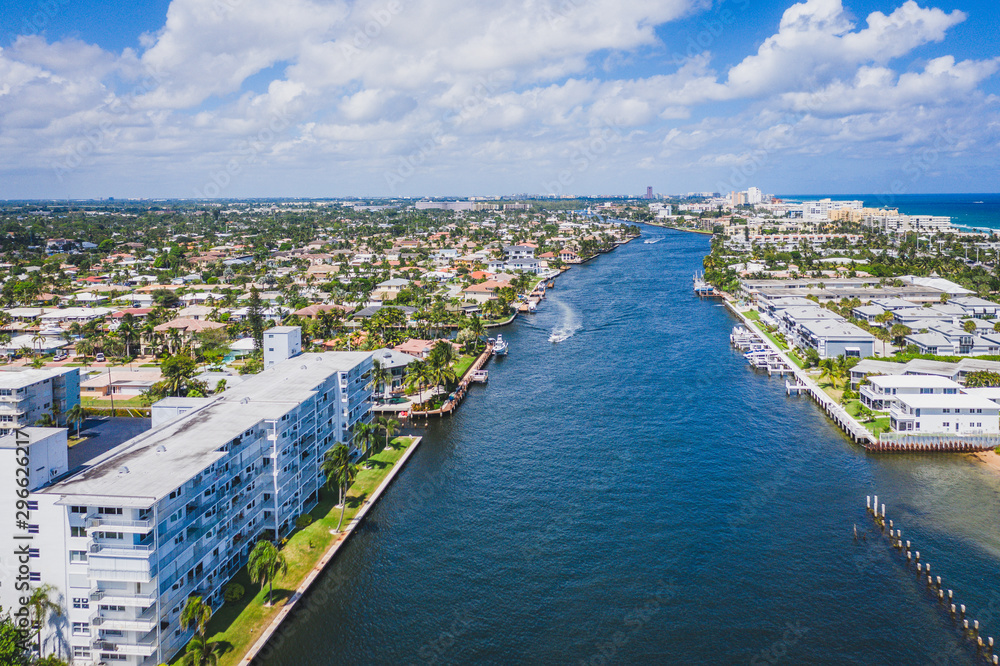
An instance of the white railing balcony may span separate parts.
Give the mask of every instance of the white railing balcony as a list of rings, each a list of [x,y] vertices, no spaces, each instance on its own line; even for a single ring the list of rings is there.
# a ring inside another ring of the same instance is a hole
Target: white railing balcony
[[[98,590],[91,593],[91,601],[100,601],[107,605],[112,605],[141,608],[148,608],[156,602],[156,594],[134,595],[119,595],[118,591],[104,590]]]
[[[87,575],[92,580],[147,583],[152,581],[155,576],[155,571],[107,569],[90,568]]]
[[[124,557],[142,557],[147,558],[156,550],[152,545],[132,544],[121,544],[93,543],[90,547],[90,553],[113,557],[117,556]]]
[[[87,528],[88,532],[92,531],[99,527],[110,528],[108,531],[114,531],[144,534],[153,530],[152,520],[134,520],[122,519],[117,517],[96,515],[87,519]]]
[[[898,421],[913,421],[917,417],[912,412],[894,405],[890,410],[890,416]]]
[[[154,613],[146,613],[142,617],[130,619],[126,618],[111,618],[98,615],[92,617],[91,624],[103,630],[132,631],[141,632],[145,633],[151,631],[155,628],[157,620]]]

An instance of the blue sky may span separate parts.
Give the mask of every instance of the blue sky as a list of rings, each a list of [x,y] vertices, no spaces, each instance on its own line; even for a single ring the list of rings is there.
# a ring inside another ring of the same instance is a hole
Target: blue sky
[[[905,193],[995,190],[1000,59],[992,37],[1000,31],[1000,14],[985,0],[779,0],[146,0],[122,12],[111,3],[82,0],[2,1],[0,14],[0,198],[326,196],[644,193],[646,184],[663,193],[760,187],[766,191]]]

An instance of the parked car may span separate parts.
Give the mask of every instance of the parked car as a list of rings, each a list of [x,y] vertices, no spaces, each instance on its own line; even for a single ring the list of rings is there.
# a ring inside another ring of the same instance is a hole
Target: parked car
[[[95,358],[96,362],[105,362],[106,358],[105,356],[102,352],[98,352],[100,353],[97,353]]]

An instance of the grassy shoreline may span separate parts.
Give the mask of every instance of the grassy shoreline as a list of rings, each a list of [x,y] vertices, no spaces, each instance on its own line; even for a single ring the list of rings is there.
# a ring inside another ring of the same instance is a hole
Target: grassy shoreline
[[[347,538],[351,523],[417,439],[412,437],[400,437],[393,440],[394,448],[386,448],[370,457],[365,464],[371,469],[360,469],[353,485],[348,490],[342,532],[338,534],[331,534],[341,520],[336,491],[325,489],[321,492],[320,501],[310,512],[315,521],[306,528],[292,532],[281,549],[287,560],[288,573],[274,581],[274,605],[266,607],[267,589],[251,583],[246,567],[240,569],[231,581],[244,586],[246,593],[243,599],[234,603],[227,603],[216,610],[206,630],[210,642],[218,643],[222,651],[217,666],[236,666],[289,602],[297,590],[331,547]],[[183,653],[176,656],[170,663],[179,663]]]

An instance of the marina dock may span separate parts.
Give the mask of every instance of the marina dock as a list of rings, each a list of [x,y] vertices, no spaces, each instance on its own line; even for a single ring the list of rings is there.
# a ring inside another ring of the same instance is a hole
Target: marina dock
[[[880,443],[873,433],[859,423],[829,396],[774,343],[755,328],[752,321],[732,303],[729,298],[723,296],[726,305],[743,323],[734,327],[730,337],[731,343],[738,349],[745,352],[744,357],[753,368],[767,371],[769,375],[790,376],[793,381],[786,379],[785,390],[788,395],[799,395],[805,391],[854,442],[871,451],[894,450],[878,448]]]

